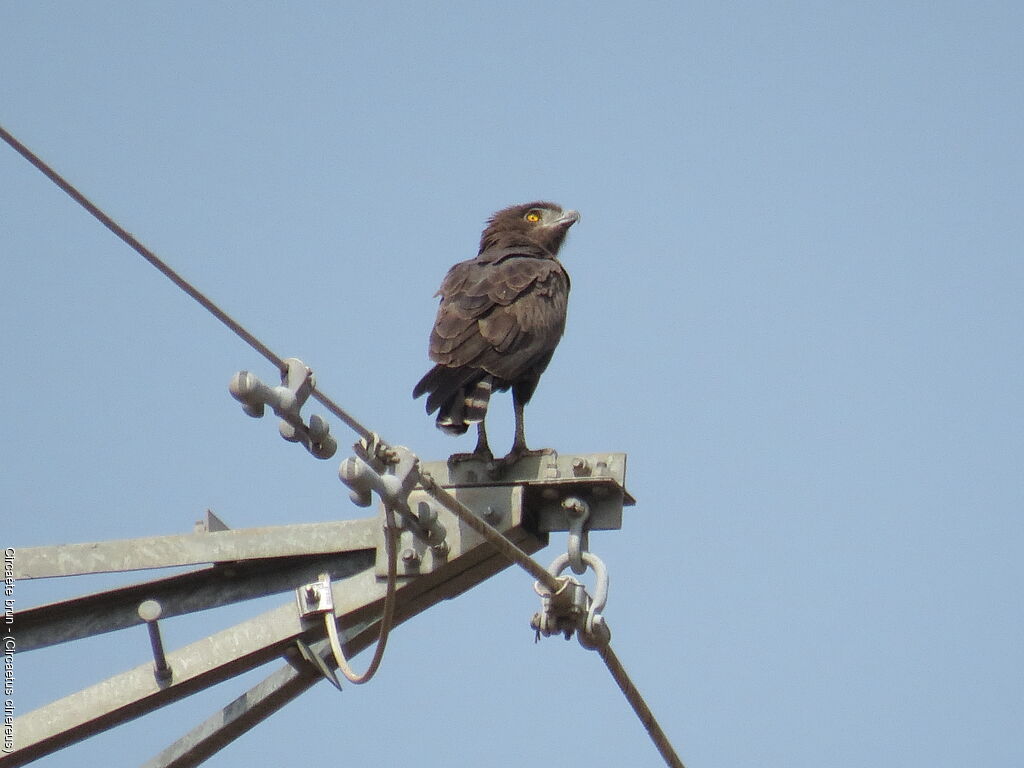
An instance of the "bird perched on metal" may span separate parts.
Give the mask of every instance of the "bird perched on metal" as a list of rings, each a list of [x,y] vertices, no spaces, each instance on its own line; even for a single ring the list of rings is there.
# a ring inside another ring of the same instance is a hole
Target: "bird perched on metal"
[[[436,294],[442,298],[429,342],[429,356],[436,364],[414,387],[413,398],[428,393],[426,413],[437,411],[436,426],[449,434],[464,434],[472,423],[478,426],[478,442],[472,454],[454,454],[448,461],[478,459],[487,462],[494,471],[525,456],[543,454],[548,450],[530,451],[526,444],[523,413],[564,332],[570,282],[568,274],[556,257],[570,227],[580,219],[576,210],[565,210],[553,203],[540,201],[506,208],[492,215],[482,233],[477,257],[452,266]],[[515,438],[509,454],[495,461],[487,441],[484,421],[491,392],[511,389],[515,416]]]

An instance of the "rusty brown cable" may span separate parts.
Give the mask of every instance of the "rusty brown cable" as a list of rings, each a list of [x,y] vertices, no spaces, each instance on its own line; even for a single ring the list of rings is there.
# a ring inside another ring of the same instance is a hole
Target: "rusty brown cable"
[[[685,768],[670,742],[637,688],[630,678],[609,644],[597,647],[598,652],[619,688],[631,706],[667,765],[671,768]]]

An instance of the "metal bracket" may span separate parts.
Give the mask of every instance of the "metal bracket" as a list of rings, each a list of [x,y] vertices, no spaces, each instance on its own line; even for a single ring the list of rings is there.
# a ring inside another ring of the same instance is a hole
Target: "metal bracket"
[[[299,615],[304,618],[315,615],[334,611],[333,593],[331,587],[331,580],[329,574],[323,572],[320,576],[318,581],[298,587],[296,593]]]
[[[331,436],[328,422],[316,414],[310,416],[308,425],[301,420],[300,409],[309,397],[315,385],[315,377],[311,369],[296,358],[288,358],[285,362],[288,369],[281,374],[281,386],[270,387],[248,371],[236,373],[228,386],[233,397],[242,403],[244,412],[255,419],[263,416],[267,404],[281,419],[279,429],[281,436],[290,442],[299,442],[314,456],[321,459],[331,458],[337,450],[337,443]]]
[[[576,497],[589,505],[587,524],[589,531],[621,529],[623,508],[636,503],[625,487],[626,454],[606,454],[582,455],[546,455],[523,458],[505,469],[500,480],[494,481],[487,476],[485,462],[467,461],[451,465],[441,463],[425,465],[424,469],[442,485],[455,488],[496,487],[514,484],[523,486],[525,493],[525,502],[539,530],[543,532],[569,531],[571,525],[568,511],[561,502],[568,497]]]
[[[569,496],[562,501],[562,508],[566,511],[569,521],[568,549],[569,563],[574,573],[581,576],[586,570],[586,564],[582,556],[589,548],[589,531],[585,526],[590,514],[590,504],[575,496]]]
[[[416,468],[417,475],[428,475],[498,530],[507,531],[523,522],[541,534],[569,530],[572,546],[580,551],[586,550],[589,531],[621,528],[622,508],[635,502],[624,487],[626,457],[623,453],[527,457],[508,467],[499,481],[490,480],[483,462],[467,461],[452,465],[445,462],[420,462]],[[479,543],[479,538],[453,514],[438,504],[420,481],[410,492],[406,502],[414,517],[400,516],[398,573],[400,577],[419,576],[432,573],[461,552]],[[371,441],[367,446],[360,442],[357,449],[373,462],[374,455],[397,461],[395,468],[367,469],[353,459],[343,465],[339,473],[352,490],[353,499],[364,505],[372,504],[373,483],[382,486],[387,494],[387,484],[404,489],[411,485],[411,474],[405,482],[387,479],[390,472],[402,477],[401,448],[382,449]],[[384,557],[377,558],[376,578],[383,579],[386,573]],[[377,530],[378,554],[384,551],[383,533]],[[446,532],[439,538],[433,523],[435,513],[438,525]],[[579,573],[585,572],[586,565],[579,561]]]

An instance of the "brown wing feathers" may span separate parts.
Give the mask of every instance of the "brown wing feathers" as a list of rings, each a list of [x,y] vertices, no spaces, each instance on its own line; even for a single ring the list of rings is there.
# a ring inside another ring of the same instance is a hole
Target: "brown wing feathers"
[[[505,390],[525,379],[530,381],[529,392],[550,358],[564,328],[569,279],[554,252],[543,246],[555,243],[555,252],[565,233],[547,234],[547,240],[529,237],[534,231],[523,222],[530,206],[518,206],[495,214],[481,239],[483,248],[476,258],[455,265],[446,276],[438,293],[442,298],[430,339],[429,356],[436,364],[413,389],[414,398],[429,392],[426,404],[428,414],[438,410],[437,425],[448,432],[464,433],[470,424],[483,420],[492,389]]]

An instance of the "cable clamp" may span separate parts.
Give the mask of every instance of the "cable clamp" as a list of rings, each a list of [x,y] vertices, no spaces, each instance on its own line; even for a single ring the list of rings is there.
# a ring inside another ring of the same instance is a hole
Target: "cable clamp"
[[[329,423],[317,414],[312,415],[306,425],[300,414],[300,409],[309,397],[316,383],[313,371],[297,358],[289,358],[285,361],[287,368],[281,375],[281,386],[270,387],[249,371],[236,372],[229,385],[229,390],[234,398],[241,402],[245,413],[254,418],[262,417],[268,404],[281,420],[279,430],[282,437],[290,442],[300,442],[315,458],[330,459],[337,451],[337,442],[331,437]]]
[[[606,604],[609,584],[607,570],[603,562],[594,554],[584,551],[579,554],[583,564],[594,571],[596,580],[594,596],[589,597],[582,583],[570,576],[562,577],[561,573],[570,565],[570,553],[561,554],[549,567],[548,572],[562,583],[561,587],[553,592],[540,582],[535,582],[534,589],[542,600],[541,611],[532,616],[531,627],[535,630],[536,638],[562,633],[567,641],[578,632],[578,640],[585,649],[597,649],[610,643],[610,632],[601,613]]]
[[[432,547],[436,556],[446,556],[448,551],[447,531],[438,519],[437,510],[432,502],[423,500],[417,503],[417,511],[413,513],[409,503],[409,495],[421,480],[419,458],[404,446],[387,446],[374,434],[354,445],[354,449],[357,455],[344,460],[339,467],[339,478],[350,490],[350,498],[356,506],[367,507],[372,503],[372,493],[377,492],[385,508],[395,511],[401,519],[401,526]]]

